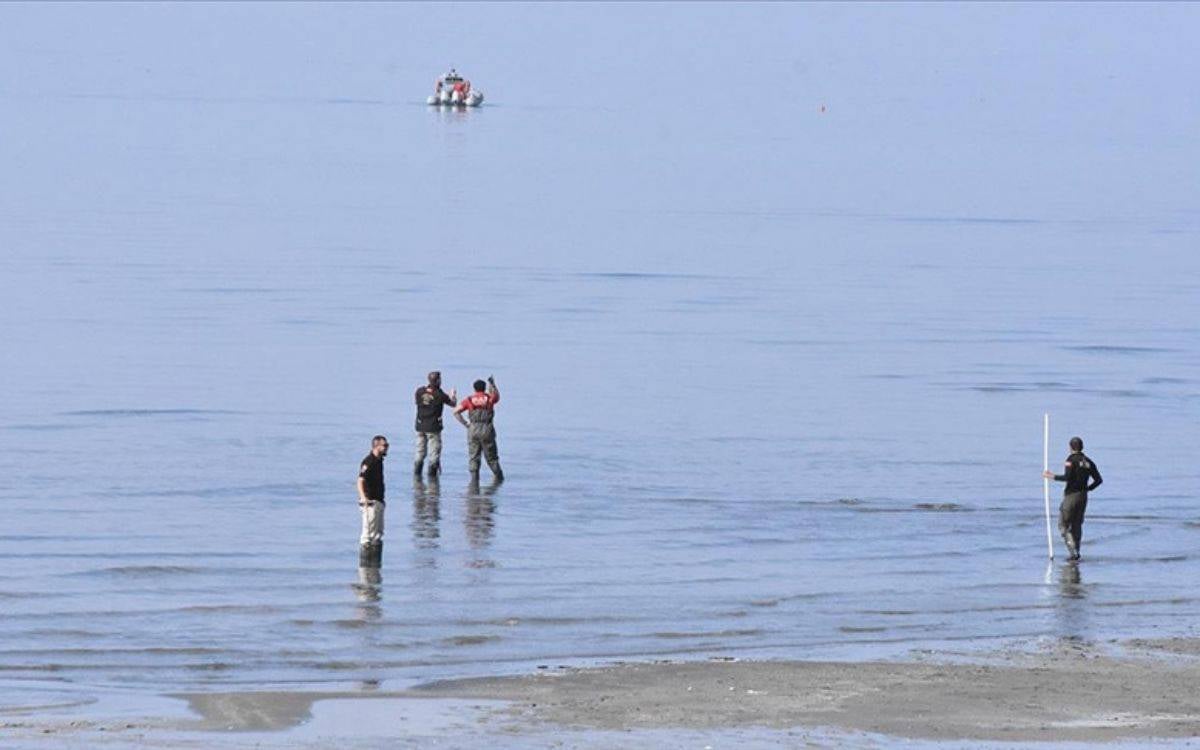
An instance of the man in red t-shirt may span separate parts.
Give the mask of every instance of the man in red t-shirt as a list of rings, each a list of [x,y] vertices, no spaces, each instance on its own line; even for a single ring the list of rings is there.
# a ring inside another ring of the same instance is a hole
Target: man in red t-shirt
[[[495,405],[500,401],[500,395],[493,378],[489,376],[487,382],[480,380],[474,382],[474,393],[461,401],[453,412],[454,418],[468,430],[469,466],[473,479],[477,479],[481,466],[481,454],[485,458],[496,480],[503,480],[504,476],[500,464],[493,419]],[[463,416],[463,412],[469,412],[469,423]]]

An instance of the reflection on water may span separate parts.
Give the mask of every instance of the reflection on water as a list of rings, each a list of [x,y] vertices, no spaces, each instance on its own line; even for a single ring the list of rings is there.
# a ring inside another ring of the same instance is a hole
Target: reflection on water
[[[472,548],[478,550],[487,548],[492,540],[495,525],[494,516],[496,507],[493,496],[500,485],[500,481],[494,480],[488,485],[481,487],[479,480],[472,480],[465,495],[466,509],[464,520],[468,540]]]
[[[427,482],[420,477],[413,477],[413,518],[411,524],[414,546],[419,549],[436,550],[438,546],[440,513],[440,481],[436,478],[432,478]]]
[[[358,602],[356,609],[356,619],[363,622],[375,622],[381,620],[383,615],[380,604],[382,597],[382,574],[380,568],[366,567],[359,567],[358,572],[358,582],[353,586]]]
[[[471,479],[464,497],[465,501],[464,523],[467,539],[471,549],[477,554],[468,564],[471,568],[495,568],[495,562],[485,553],[492,543],[495,530],[495,518],[496,504],[493,497],[500,485],[500,480],[493,479],[489,484],[481,486],[478,479]]]
[[[1061,567],[1059,573],[1059,584],[1061,596],[1066,599],[1086,599],[1086,592],[1082,584],[1080,567],[1077,563],[1065,562]]]
[[[1061,564],[1057,571],[1058,595],[1055,609],[1059,636],[1068,639],[1083,639],[1090,636],[1089,607],[1086,601],[1087,591],[1082,580],[1080,567],[1077,562],[1068,561]]]

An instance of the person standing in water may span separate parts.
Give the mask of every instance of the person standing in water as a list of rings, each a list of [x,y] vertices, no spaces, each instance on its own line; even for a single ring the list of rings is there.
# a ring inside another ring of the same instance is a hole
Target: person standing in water
[[[481,466],[481,454],[486,460],[496,480],[501,481],[504,477],[500,464],[494,424],[494,410],[500,399],[500,395],[493,378],[489,376],[486,383],[482,380],[478,380],[473,383],[475,393],[462,400],[453,413],[456,420],[468,430],[469,467],[473,481],[477,480]],[[463,416],[463,412],[470,412],[470,423]]]
[[[388,451],[388,442],[386,437],[382,435],[373,436],[371,451],[361,462],[357,481],[358,499],[362,522],[360,540],[360,568],[380,568],[382,559],[382,541],[384,529],[385,489],[383,463]]]
[[[452,389],[448,396],[441,388],[441,375],[439,371],[434,371],[427,374],[428,384],[417,389],[415,394],[416,414],[416,436],[413,474],[417,477],[421,476],[426,457],[428,456],[428,474],[431,479],[437,477],[440,472],[440,462],[442,447],[443,415],[443,406],[457,406],[456,390]]]
[[[1089,493],[1101,485],[1103,480],[1095,463],[1083,453],[1083,440],[1078,437],[1072,437],[1069,442],[1071,453],[1066,459],[1063,474],[1057,475],[1050,471],[1043,472],[1043,477],[1065,483],[1063,500],[1060,509],[1059,529],[1067,548],[1070,560],[1079,560],[1081,556],[1082,528]]]

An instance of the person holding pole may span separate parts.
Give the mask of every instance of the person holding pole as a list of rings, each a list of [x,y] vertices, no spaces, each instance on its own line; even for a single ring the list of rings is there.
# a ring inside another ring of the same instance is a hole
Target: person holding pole
[[[1054,560],[1054,551],[1052,537],[1050,506],[1050,480],[1045,477],[1049,467],[1049,414],[1047,413],[1044,418],[1043,463],[1043,488],[1047,546],[1049,560]]]
[[[1065,483],[1063,500],[1060,507],[1059,529],[1068,551],[1070,560],[1079,560],[1081,556],[1082,528],[1089,493],[1101,485],[1103,480],[1095,463],[1083,453],[1083,440],[1078,437],[1072,437],[1069,442],[1071,453],[1065,461],[1063,474],[1055,474],[1047,469],[1043,473],[1043,477]]]

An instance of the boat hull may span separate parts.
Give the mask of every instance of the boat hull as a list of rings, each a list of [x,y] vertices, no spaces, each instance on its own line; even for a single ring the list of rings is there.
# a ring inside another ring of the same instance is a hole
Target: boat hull
[[[439,95],[435,94],[427,97],[426,101],[427,105],[436,106],[477,107],[483,103],[484,99],[482,92],[476,91],[472,91],[465,98],[457,93],[444,92]]]

